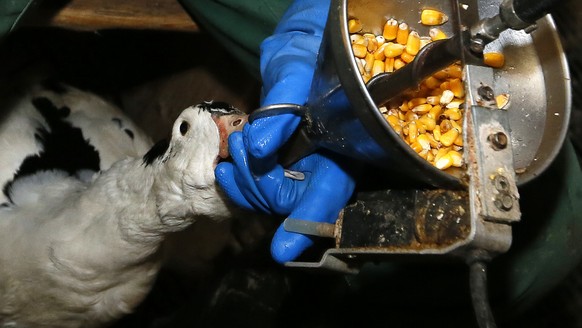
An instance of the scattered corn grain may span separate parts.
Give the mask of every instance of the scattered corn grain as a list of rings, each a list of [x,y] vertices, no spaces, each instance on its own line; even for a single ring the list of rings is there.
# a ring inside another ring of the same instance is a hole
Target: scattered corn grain
[[[502,53],[494,52],[490,52],[488,53],[484,53],[483,57],[483,61],[485,65],[495,68],[500,68],[504,66],[505,62],[505,58],[503,54]]]
[[[421,23],[424,25],[430,26],[441,25],[447,22],[448,20],[448,16],[442,12],[437,10],[431,9],[424,9],[421,13]]]
[[[362,30],[362,24],[359,19],[350,19],[348,22],[348,27],[349,33],[356,33]]]

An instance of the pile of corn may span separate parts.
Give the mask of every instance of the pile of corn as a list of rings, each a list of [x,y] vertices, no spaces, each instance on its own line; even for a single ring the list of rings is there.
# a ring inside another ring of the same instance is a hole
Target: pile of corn
[[[460,167],[464,164],[462,155],[463,143],[462,130],[464,113],[463,106],[465,94],[461,65],[456,63],[425,79],[415,92],[406,94],[402,103],[380,108],[388,122],[407,144],[411,146],[420,156],[439,169],[444,170],[452,166]],[[349,19],[348,24],[354,57],[364,82],[369,81],[373,76],[385,72],[393,72],[411,62],[422,47],[433,41],[447,38],[446,34],[436,26],[446,23],[449,18],[441,11],[426,9],[421,12],[421,23],[430,27],[428,36],[420,36],[418,32],[411,30],[407,23],[399,22],[392,18],[385,23],[382,35],[361,32],[362,26],[357,18]],[[486,55],[486,63],[494,67],[501,67],[503,58],[501,54]],[[489,62],[492,57],[495,61]]]

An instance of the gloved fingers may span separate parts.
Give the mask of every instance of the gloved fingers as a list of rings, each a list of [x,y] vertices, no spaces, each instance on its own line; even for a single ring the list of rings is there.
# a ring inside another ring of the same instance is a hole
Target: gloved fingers
[[[258,159],[263,159],[274,156],[281,146],[285,144],[294,132],[301,121],[302,117],[292,114],[283,114],[275,116],[258,119],[251,124],[246,124],[243,130],[247,149],[250,155]]]
[[[249,210],[254,210],[254,207],[247,201],[245,197],[241,192],[234,178],[234,167],[232,163],[226,162],[221,162],[215,169],[215,174],[216,180],[219,185],[230,199],[234,201],[237,205]]]
[[[271,245],[271,254],[274,260],[279,263],[283,263],[295,260],[300,255],[309,247],[313,245],[312,237],[297,233],[286,231],[281,224],[275,233]]]
[[[271,213],[268,204],[259,189],[257,188],[254,175],[251,171],[250,165],[243,140],[243,136],[241,132],[234,132],[229,137],[229,150],[232,160],[233,169],[231,175],[239,191],[247,201],[250,204],[257,209],[267,213]]]

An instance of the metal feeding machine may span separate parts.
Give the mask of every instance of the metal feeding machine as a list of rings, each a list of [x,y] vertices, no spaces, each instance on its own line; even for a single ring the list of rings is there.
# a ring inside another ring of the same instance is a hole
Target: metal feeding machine
[[[335,224],[314,223],[290,218],[283,223],[287,230],[311,235],[335,238],[335,247],[327,250],[319,262],[290,262],[287,266],[328,269],[343,272],[356,272],[363,262],[393,260],[395,256],[448,255],[462,258],[471,266],[470,279],[475,311],[484,327],[493,323],[485,289],[485,262],[510,248],[512,237],[511,224],[520,220],[518,187],[542,173],[555,158],[564,141],[569,121],[570,103],[569,73],[553,20],[546,14],[556,1],[510,0],[501,3],[485,0],[426,0],[422,4],[403,0],[333,0],[312,86],[312,91],[306,106],[279,105],[258,109],[250,119],[291,111],[304,115],[303,125],[290,144],[285,161],[289,163],[321,147],[373,165],[416,182],[359,193],[355,202],[346,207]],[[417,87],[425,78],[456,61],[462,62],[465,92],[463,132],[464,166],[443,171],[430,164],[407,145],[388,123],[378,107]],[[347,21],[356,16],[361,22],[363,31],[379,35],[387,17],[405,21],[422,35],[428,35],[428,28],[419,23],[420,10],[430,7],[443,12],[451,19],[442,28],[450,38],[430,43],[421,49],[412,62],[392,73],[381,73],[365,83],[354,60]],[[506,62],[504,68],[492,68],[483,64],[483,53],[498,50],[505,54]],[[496,104],[495,96],[502,93],[510,95],[509,106],[500,110]]]

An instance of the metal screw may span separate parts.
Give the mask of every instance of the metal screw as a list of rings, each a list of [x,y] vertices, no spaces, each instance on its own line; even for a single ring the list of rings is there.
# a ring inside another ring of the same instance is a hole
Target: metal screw
[[[513,206],[513,197],[509,194],[507,192],[503,192],[499,194],[495,197],[494,204],[499,210],[507,211],[511,210]]]
[[[493,101],[495,98],[494,92],[490,86],[483,85],[478,88],[478,94],[483,100],[488,101]]]
[[[504,191],[508,191],[509,189],[509,182],[507,178],[505,176],[497,174],[493,180],[493,183],[496,189],[501,192]]]
[[[485,43],[481,38],[474,38],[470,40],[470,50],[476,53],[481,53],[484,51]]]
[[[488,136],[488,140],[491,144],[494,150],[501,150],[506,148],[508,144],[508,138],[506,134],[502,132],[498,132],[492,134]]]

